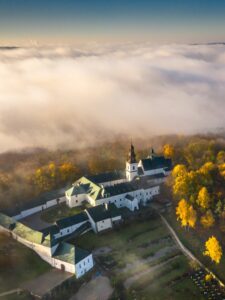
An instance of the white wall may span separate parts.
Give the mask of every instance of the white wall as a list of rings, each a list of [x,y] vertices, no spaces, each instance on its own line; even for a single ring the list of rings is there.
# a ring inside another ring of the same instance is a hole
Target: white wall
[[[20,220],[26,217],[36,213],[44,210],[50,207],[56,206],[57,204],[57,199],[59,199],[58,202],[61,203],[65,202],[66,200],[66,199],[63,195],[62,197],[55,199],[50,200],[43,204],[26,210],[21,211],[20,214],[17,215],[13,217],[16,220]]]
[[[88,200],[87,195],[85,194],[80,194],[71,196],[66,195],[66,199],[67,199],[66,201],[68,206],[70,207],[74,207],[82,205],[82,202],[86,200],[87,202]]]
[[[57,238],[65,236],[70,234],[76,231],[79,227],[88,222],[88,220],[81,222],[65,228],[61,229],[60,229],[59,233],[54,234],[54,237]]]
[[[77,264],[75,266],[75,270],[76,278],[80,278],[82,276],[91,269],[92,269],[94,264],[93,259],[93,257],[91,253],[90,255],[86,257]]]
[[[135,176],[137,176],[137,173],[138,163],[135,163],[131,164],[127,162],[126,163],[126,177],[128,181],[132,181]]]
[[[103,220],[96,223],[98,233],[99,232],[100,232],[110,228],[112,228],[112,222],[110,218]]]

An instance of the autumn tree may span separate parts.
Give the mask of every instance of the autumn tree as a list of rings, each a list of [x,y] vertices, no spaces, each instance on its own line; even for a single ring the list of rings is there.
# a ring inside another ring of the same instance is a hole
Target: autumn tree
[[[181,164],[179,164],[175,166],[172,171],[172,175],[174,179],[179,176],[182,176],[187,173],[187,169],[185,165]]]
[[[200,221],[204,228],[209,228],[213,226],[215,222],[215,219],[213,215],[211,210],[207,210],[207,212],[201,217]]]
[[[219,151],[217,155],[216,160],[218,164],[224,164],[225,162],[225,151],[221,150],[223,151]]]
[[[174,151],[175,153],[174,148],[173,146],[169,144],[165,144],[163,148],[163,152],[165,157],[168,158],[173,158],[174,156]]]
[[[194,228],[196,223],[197,218],[197,214],[192,205],[189,205],[187,201],[185,199],[181,199],[178,204],[176,210],[177,219],[181,221],[181,226],[184,227],[188,226],[192,228]]]
[[[210,206],[210,196],[206,187],[202,187],[199,192],[198,194],[197,203],[200,207],[204,210],[208,209]]]
[[[70,162],[66,162],[62,164],[59,167],[59,175],[62,182],[71,181],[73,180],[75,176],[78,172],[78,169]]]
[[[189,227],[194,228],[197,220],[197,213],[195,209],[194,209],[192,205],[190,205],[188,209],[188,223]]]
[[[222,248],[219,242],[216,237],[212,236],[206,241],[205,246],[205,251],[202,253],[206,256],[209,256],[213,262],[214,261],[217,264],[219,264],[220,261],[223,253],[222,252]]]

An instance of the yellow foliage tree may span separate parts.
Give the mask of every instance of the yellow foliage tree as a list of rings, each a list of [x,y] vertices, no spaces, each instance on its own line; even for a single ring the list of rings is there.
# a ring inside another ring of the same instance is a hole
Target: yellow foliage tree
[[[211,211],[212,210],[207,210],[206,214],[201,217],[200,221],[204,228],[209,228],[213,226],[215,222],[215,219]]]
[[[188,212],[188,223],[189,227],[194,228],[197,220],[197,214],[192,205],[190,207],[189,205]]]
[[[203,254],[210,257],[212,261],[213,261],[217,264],[219,264],[220,261],[223,253],[222,250],[222,246],[221,248],[219,241],[215,238],[217,237],[212,236],[206,241],[205,246],[205,252],[204,250]]]
[[[62,180],[62,181],[66,181],[73,178],[74,175],[77,170],[75,166],[71,163],[70,162],[66,162],[62,164],[59,168],[60,176]]]
[[[173,178],[176,178],[178,176],[182,176],[187,173],[187,171],[186,166],[182,164],[180,164],[176,165],[173,169],[172,174]]]
[[[176,210],[177,220],[180,220],[181,222],[181,226],[185,227],[186,226],[188,225],[188,207],[189,209],[187,201],[185,199],[181,199],[178,204]]]
[[[212,280],[213,278],[214,277],[210,274],[206,274],[205,277],[205,281],[208,282]]]
[[[197,200],[197,204],[203,209],[205,210],[209,208],[210,206],[210,197],[208,192],[206,188],[207,187],[202,187],[199,192]]]
[[[168,158],[173,158],[174,154],[174,148],[173,146],[169,144],[165,144],[163,148],[164,156]]]
[[[197,214],[192,205],[189,205],[187,201],[185,199],[181,199],[178,204],[176,210],[177,220],[180,220],[181,222],[181,226],[184,227],[188,226],[192,228],[194,228],[197,220]]]

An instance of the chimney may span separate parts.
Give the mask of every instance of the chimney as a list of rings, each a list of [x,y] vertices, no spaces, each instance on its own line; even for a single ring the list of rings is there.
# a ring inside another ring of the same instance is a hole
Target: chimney
[[[104,203],[105,207],[105,210],[108,210],[108,203]]]

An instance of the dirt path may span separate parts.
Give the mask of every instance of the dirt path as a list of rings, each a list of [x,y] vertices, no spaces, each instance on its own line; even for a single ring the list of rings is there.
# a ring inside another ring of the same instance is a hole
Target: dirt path
[[[6,292],[1,293],[0,296],[1,297],[7,296],[13,294],[18,293],[22,291],[22,289],[16,288],[18,289],[14,289]]]
[[[69,299],[71,300],[108,300],[112,294],[113,293],[113,289],[111,286],[109,278],[105,276],[100,276],[94,279],[93,279],[86,284],[82,286],[79,290],[76,295]]]
[[[153,272],[166,265],[177,258],[177,256],[176,256],[172,258],[171,258],[166,261],[152,267],[150,267],[146,270],[135,275],[125,280],[124,285],[126,289],[130,288],[132,284],[136,281],[141,277],[144,275],[146,275]]]

